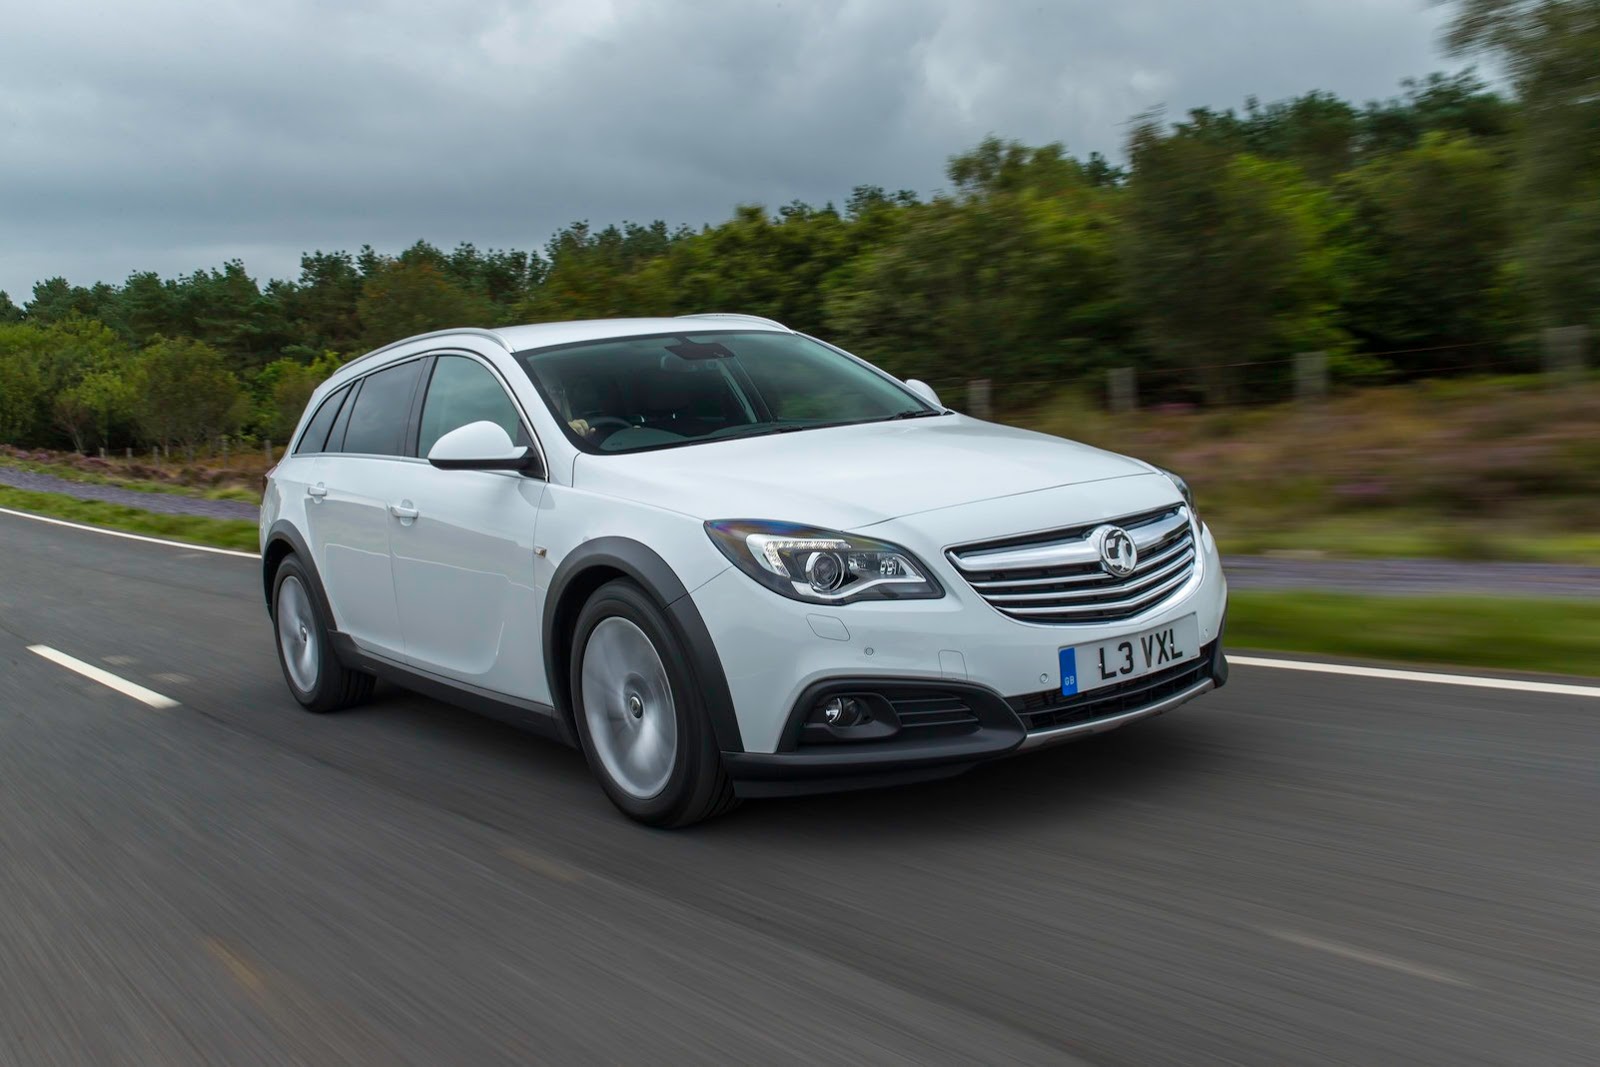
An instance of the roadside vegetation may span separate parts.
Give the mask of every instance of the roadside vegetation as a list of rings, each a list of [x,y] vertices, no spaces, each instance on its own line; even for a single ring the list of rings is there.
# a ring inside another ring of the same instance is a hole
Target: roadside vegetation
[[[1378,597],[1328,593],[1239,591],[1230,594],[1227,642],[1228,648],[1310,653],[1331,656],[1489,669],[1591,676],[1600,675],[1600,602],[1578,599],[1523,599],[1484,597]]]
[[[1315,404],[1286,403],[1258,408],[1214,410],[1176,404],[1125,415],[1109,415],[1079,395],[1065,394],[1013,421],[1129,454],[1177,471],[1192,483],[1203,513],[1228,555],[1283,551],[1350,557],[1407,556],[1600,564],[1600,378],[1557,383],[1531,376],[1423,382],[1359,390]]]
[[[0,466],[44,474],[74,482],[111,486],[135,491],[254,503],[260,501],[265,462],[240,464],[235,458],[223,466],[217,456],[201,457],[194,463],[166,466],[119,458],[101,458],[72,452],[30,451],[0,445]]]
[[[259,549],[259,531],[256,523],[244,520],[224,520],[201,517],[162,514],[105,502],[80,500],[63,494],[25,491],[0,485],[0,507],[111,529],[182,541],[252,552]]]
[[[1600,437],[1594,413],[1600,410],[1600,378],[1559,382],[1529,375],[1439,380],[1357,389],[1315,404],[1288,402],[1252,408],[1165,404],[1126,414],[1110,414],[1081,390],[1070,390],[1006,416],[1007,421],[1147,459],[1184,475],[1196,489],[1204,515],[1228,555],[1282,553],[1337,557],[1419,557],[1600,564]],[[267,460],[257,451],[163,463],[0,447],[0,465],[143,491],[258,503]]]

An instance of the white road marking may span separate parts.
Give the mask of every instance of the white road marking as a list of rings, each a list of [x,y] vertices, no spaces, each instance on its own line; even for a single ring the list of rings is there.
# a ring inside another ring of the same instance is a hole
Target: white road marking
[[[118,692],[138,700],[151,707],[165,709],[179,706],[179,702],[45,645],[31,645],[28,650],[35,654]]]
[[[188,551],[210,553],[244,558],[260,561],[260,554],[146,536],[67,521],[1,507],[0,513],[40,522],[109,536],[178,548]]]
[[[1242,656],[1229,653],[1227,657],[1229,664],[1391,680],[1551,694],[1600,698],[1600,686],[1577,685],[1526,680],[1450,674],[1283,659]]]
[[[1451,973],[1374,952],[1289,931],[1270,929],[1264,929],[1264,933],[1279,940],[1364,963],[1451,985],[1470,987],[1471,983]]]

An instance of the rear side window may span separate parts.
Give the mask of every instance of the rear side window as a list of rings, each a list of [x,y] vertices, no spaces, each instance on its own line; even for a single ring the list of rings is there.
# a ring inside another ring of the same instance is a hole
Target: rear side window
[[[444,355],[436,360],[421,414],[418,455],[426,457],[439,438],[458,428],[478,421],[490,421],[502,427],[517,446],[526,446],[530,443],[513,404],[495,375],[480,363],[467,357]]]
[[[321,452],[325,450],[329,431],[349,391],[349,387],[345,386],[324,399],[308,424],[295,450],[296,454]]]
[[[401,455],[416,385],[422,366],[422,360],[412,360],[367,376],[355,398],[345,431],[342,452],[382,455]]]

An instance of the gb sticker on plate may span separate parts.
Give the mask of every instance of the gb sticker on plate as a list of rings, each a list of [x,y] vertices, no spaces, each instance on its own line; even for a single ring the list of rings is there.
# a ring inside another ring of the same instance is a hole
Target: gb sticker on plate
[[[1070,696],[1078,693],[1078,684],[1076,664],[1076,648],[1060,648],[1059,659],[1062,695]]]

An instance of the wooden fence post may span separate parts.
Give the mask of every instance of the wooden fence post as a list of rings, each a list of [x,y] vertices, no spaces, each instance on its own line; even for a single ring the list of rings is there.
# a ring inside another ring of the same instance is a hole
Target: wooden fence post
[[[966,413],[981,420],[990,420],[992,416],[992,383],[990,379],[968,380],[967,387],[967,400]]]
[[[1107,373],[1109,406],[1112,413],[1132,413],[1137,407],[1137,393],[1135,369],[1131,367],[1110,368]]]
[[[1295,393],[1297,401],[1318,400],[1325,398],[1329,389],[1329,381],[1327,353],[1322,351],[1296,353],[1294,358],[1295,378]]]
[[[1554,378],[1563,380],[1578,377],[1584,369],[1588,330],[1585,325],[1546,328],[1542,331],[1543,371]]]

